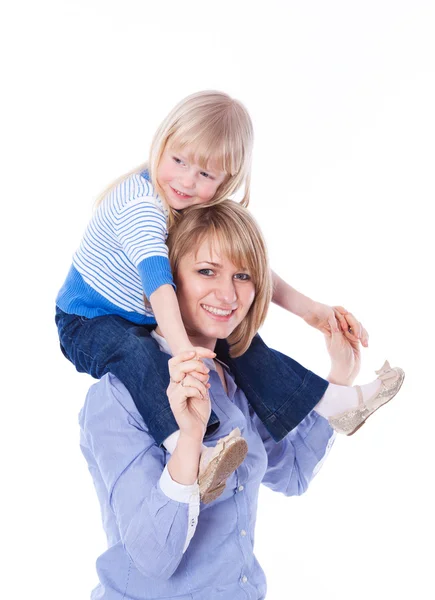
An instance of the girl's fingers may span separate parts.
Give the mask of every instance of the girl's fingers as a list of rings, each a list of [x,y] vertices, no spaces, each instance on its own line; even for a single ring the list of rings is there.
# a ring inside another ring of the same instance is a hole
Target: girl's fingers
[[[216,353],[212,350],[201,347],[195,347],[194,349],[196,353],[196,357],[199,358],[210,358],[212,359],[216,357]]]
[[[187,360],[178,364],[170,362],[174,359],[171,359],[168,364],[169,368],[170,378],[176,382],[180,382],[184,378],[187,373],[194,372],[208,376],[209,370],[204,363],[200,360]]]
[[[339,324],[342,331],[347,331],[348,326],[344,315],[347,311],[342,307],[340,306],[338,307],[333,307],[335,315],[336,318]]]
[[[170,359],[169,358],[168,364],[171,366],[175,366],[185,361],[189,360],[194,359],[196,352],[192,350],[193,351],[188,351],[182,352],[178,354]]]
[[[346,313],[345,317],[347,324],[346,330],[346,334],[350,337],[356,340],[360,339],[362,327],[358,320],[354,316],[352,313]]]

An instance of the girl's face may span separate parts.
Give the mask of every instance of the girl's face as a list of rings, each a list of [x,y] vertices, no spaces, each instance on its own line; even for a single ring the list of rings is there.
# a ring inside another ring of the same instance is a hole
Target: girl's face
[[[217,339],[226,339],[246,316],[251,306],[255,296],[255,286],[247,269],[238,267],[227,257],[222,253],[218,242],[205,239],[201,245],[180,260],[176,279],[178,300],[183,321],[187,332],[193,344],[213,349]]]
[[[226,173],[218,169],[211,163],[206,171],[197,164],[187,159],[190,154],[188,146],[181,152],[176,152],[174,148],[167,147],[162,156],[156,172],[157,181],[163,192],[168,205],[174,209],[181,210],[191,205],[207,203],[211,201],[216,194],[218,188],[226,180]]]

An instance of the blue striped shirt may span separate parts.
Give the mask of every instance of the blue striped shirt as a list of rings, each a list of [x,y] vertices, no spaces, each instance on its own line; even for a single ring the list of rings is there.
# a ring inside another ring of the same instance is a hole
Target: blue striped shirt
[[[220,428],[204,442],[212,446],[235,427],[239,427],[250,448],[244,462],[228,480],[224,493],[212,503],[198,505],[198,485],[184,486],[171,480],[166,465],[171,456],[155,443],[126,388],[113,375],[108,374],[91,387],[79,418],[81,430],[81,448],[89,467],[99,499],[107,541],[107,549],[97,560],[96,565],[99,581],[91,596],[92,600],[263,600],[266,594],[265,575],[254,554],[254,535],[259,487],[261,483],[288,496],[303,494],[322,464],[334,440],[334,433],[326,420],[313,411],[279,443],[275,443],[250,407],[242,390],[237,387],[230,373],[226,370],[225,375],[228,392],[226,393],[212,361],[205,361],[210,368],[210,394],[212,406],[220,421]]]
[[[151,308],[144,305],[143,293],[149,299],[152,293],[163,284],[173,284],[166,243],[167,233],[167,212],[145,172],[131,175],[112,190],[98,207],[89,223],[79,247],[73,257],[73,263],[66,280],[55,302],[63,311],[91,318],[105,314],[118,314],[138,323],[155,322]]]

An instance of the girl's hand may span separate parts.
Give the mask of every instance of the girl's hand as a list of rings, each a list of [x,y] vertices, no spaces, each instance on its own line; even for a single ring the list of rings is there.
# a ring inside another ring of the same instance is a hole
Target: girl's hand
[[[368,341],[369,337],[367,332],[360,322],[354,316],[354,315],[341,306],[336,306],[332,307],[318,302],[314,302],[310,310],[302,317],[304,321],[313,327],[319,329],[323,334],[327,335],[332,333],[334,328],[340,328],[342,332],[346,335],[346,338],[356,343],[360,342],[364,347],[368,347]]]
[[[203,383],[207,383],[209,370],[200,359],[207,358],[213,359],[216,355],[216,353],[208,349],[201,347],[196,347],[192,346],[189,348],[184,348],[178,351],[174,356],[188,355],[190,353],[190,359],[188,363],[179,364],[171,370],[171,361],[169,361],[169,370],[171,379],[175,381],[180,381],[188,373],[189,373]]]
[[[202,361],[195,358],[194,352],[188,351],[179,354],[169,360],[169,370],[171,378],[167,391],[170,406],[179,427],[180,432],[195,440],[202,441],[204,436],[211,411],[211,405],[208,392],[209,384],[207,383],[209,370]],[[191,373],[197,373],[206,379],[204,383]]]
[[[352,385],[354,380],[359,372],[361,364],[361,354],[359,341],[354,339],[354,336],[347,335],[331,325],[332,334],[325,334],[325,338],[327,349],[331,359],[331,369],[328,381],[341,385]]]

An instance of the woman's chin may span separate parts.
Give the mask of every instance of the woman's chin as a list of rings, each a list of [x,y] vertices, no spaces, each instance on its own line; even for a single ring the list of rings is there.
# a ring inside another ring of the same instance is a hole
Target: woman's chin
[[[234,331],[235,325],[228,323],[211,323],[213,324],[208,324],[197,329],[198,333],[204,337],[211,340],[218,339],[226,339]]]

